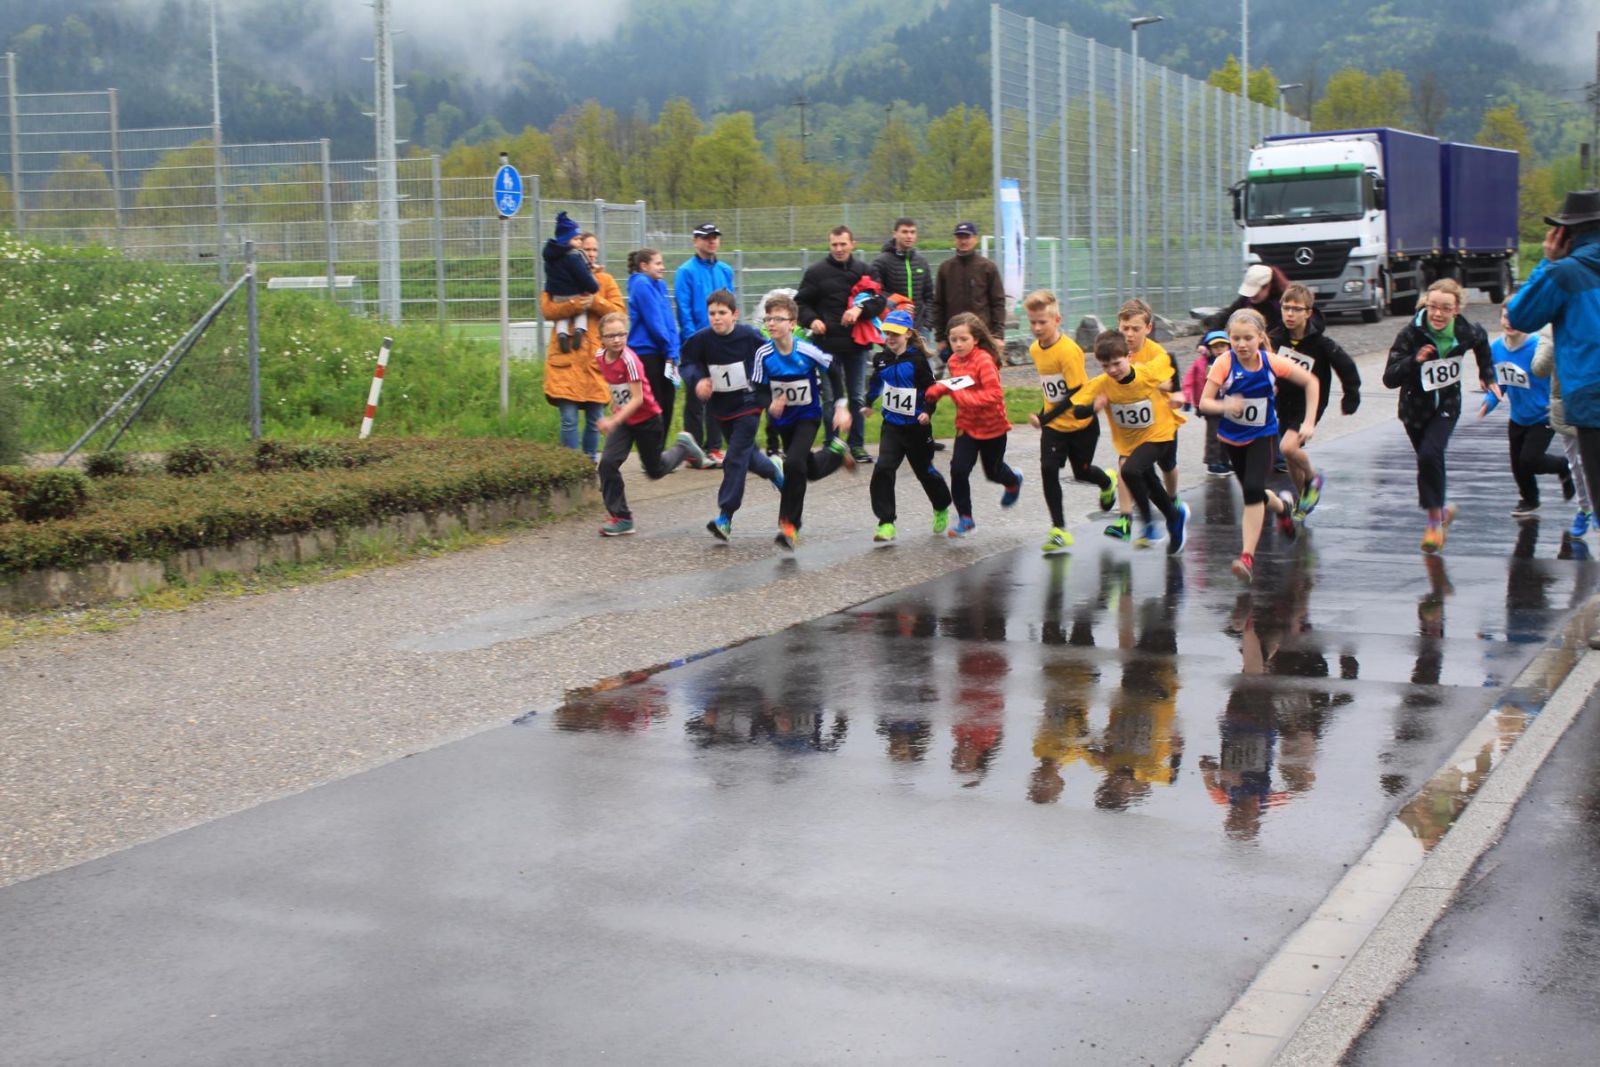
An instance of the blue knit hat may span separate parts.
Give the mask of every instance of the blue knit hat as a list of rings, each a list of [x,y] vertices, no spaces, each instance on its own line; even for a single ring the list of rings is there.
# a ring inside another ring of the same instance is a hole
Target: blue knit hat
[[[886,332],[898,334],[910,333],[915,327],[913,316],[907,309],[896,309],[882,319],[882,329]]]
[[[555,240],[561,244],[567,244],[580,233],[580,227],[563,211],[557,214],[555,233]]]

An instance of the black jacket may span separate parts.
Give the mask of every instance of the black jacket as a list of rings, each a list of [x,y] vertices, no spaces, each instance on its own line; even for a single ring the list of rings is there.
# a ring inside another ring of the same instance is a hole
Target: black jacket
[[[851,336],[852,328],[842,325],[842,316],[849,306],[849,295],[858,280],[869,273],[866,263],[855,256],[842,263],[829,255],[806,269],[795,297],[799,310],[800,326],[809,331],[813,320],[821,319],[827,331],[820,335],[813,333],[810,339],[812,343],[833,354],[849,351],[860,351],[866,347],[855,342]],[[863,304],[862,317],[871,319],[881,315],[887,302],[880,294]]]
[[[1304,337],[1297,342],[1292,339],[1286,326],[1268,332],[1272,351],[1281,354],[1286,347],[1312,360],[1312,371],[1321,386],[1316,420],[1320,422],[1331,398],[1332,374],[1338,373],[1342,394],[1341,412],[1347,415],[1354,413],[1359,406],[1361,381],[1358,369],[1349,355],[1324,332],[1324,321],[1320,312],[1313,309]],[[1304,411],[1304,389],[1284,379],[1278,384],[1279,410]]]
[[[870,266],[870,273],[883,287],[886,294],[900,294],[911,300],[915,308],[914,322],[920,332],[932,329],[935,275],[925,257],[914,248],[907,254],[901,254],[894,239],[890,237]]]
[[[1003,344],[1007,303],[1002,276],[997,264],[975,252],[965,256],[958,254],[944,261],[938,269],[934,307],[934,328],[937,339],[942,343],[946,340],[949,320],[959,313],[970,312],[983,321],[998,344]]]
[[[1432,343],[1422,324],[1427,310],[1419,308],[1411,323],[1402,329],[1394,341],[1383,374],[1384,387],[1400,389],[1398,413],[1402,423],[1411,428],[1422,428],[1436,413],[1443,412],[1452,417],[1459,417],[1461,405],[1461,388],[1459,382],[1432,392],[1424,390],[1417,354],[1424,346]],[[1449,353],[1436,353],[1436,359],[1453,358],[1470,350],[1476,359],[1479,381],[1485,385],[1494,379],[1493,360],[1487,335],[1479,326],[1458,315],[1454,327],[1456,345]]]

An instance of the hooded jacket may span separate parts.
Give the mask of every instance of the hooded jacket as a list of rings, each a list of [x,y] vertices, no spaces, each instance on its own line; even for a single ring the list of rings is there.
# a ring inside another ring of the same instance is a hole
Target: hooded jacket
[[[1361,379],[1355,363],[1339,344],[1326,335],[1322,313],[1313,309],[1307,323],[1305,336],[1296,341],[1285,326],[1268,331],[1272,351],[1299,364],[1317,378],[1320,388],[1316,421],[1320,423],[1329,403],[1333,373],[1338,373],[1342,391],[1341,412],[1346,415],[1353,414],[1359,406]],[[1298,412],[1304,414],[1304,390],[1286,378],[1278,383],[1278,410],[1280,414]]]
[[[1577,392],[1600,385],[1600,229],[1576,235],[1570,255],[1556,261],[1542,260],[1505,308],[1512,329],[1526,333],[1537,333],[1547,325],[1553,326],[1555,360],[1565,396],[1571,401]]]
[[[1461,385],[1459,381],[1432,392],[1423,388],[1422,365],[1414,358],[1424,346],[1433,343],[1423,325],[1427,309],[1419,308],[1413,319],[1397,336],[1388,357],[1383,376],[1385,388],[1399,389],[1398,414],[1403,425],[1418,430],[1438,414],[1458,419],[1461,407]],[[1490,346],[1486,333],[1463,316],[1457,315],[1453,326],[1456,343],[1449,352],[1439,352],[1435,358],[1441,360],[1464,356],[1470,351],[1476,360],[1479,382],[1486,384],[1493,380],[1494,372]]]
[[[829,255],[805,269],[795,297],[799,310],[800,324],[810,331],[812,321],[820,319],[826,328],[820,335],[813,332],[810,339],[813,344],[834,355],[860,351],[864,346],[852,338],[852,329],[843,325],[842,316],[850,305],[850,296],[859,279],[869,274],[865,261],[853,256],[842,263]],[[861,319],[877,318],[882,312],[886,302],[880,293],[861,304]]]
[[[680,341],[709,326],[706,300],[717,289],[733,290],[735,284],[732,268],[715,258],[707,260],[695,254],[677,268],[673,276],[673,286],[679,329]]]
[[[870,273],[887,294],[899,294],[910,300],[914,308],[914,324],[919,331],[926,332],[932,328],[935,275],[928,261],[914,246],[909,253],[901,253],[896,242],[892,237],[884,243],[880,252],[869,267]]]
[[[553,297],[548,293],[540,294],[542,314],[547,321],[569,319],[586,310],[589,316],[590,328],[586,331],[582,345],[575,351],[562,353],[555,339],[556,332],[552,324],[546,350],[544,390],[547,401],[553,404],[562,400],[607,404],[612,398],[595,359],[600,347],[598,320],[611,312],[626,312],[626,306],[617,283],[610,274],[597,268],[593,273],[598,289],[590,306],[585,310],[574,298]]]
[[[984,322],[997,344],[1003,346],[1006,315],[1006,298],[1003,281],[997,264],[974,251],[967,255],[956,254],[941,264],[937,276],[933,310],[935,335],[942,345],[946,340],[949,320],[961,312],[971,312]]]

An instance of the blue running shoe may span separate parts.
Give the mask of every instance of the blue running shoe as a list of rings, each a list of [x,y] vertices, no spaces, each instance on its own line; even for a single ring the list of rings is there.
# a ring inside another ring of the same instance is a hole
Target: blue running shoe
[[[1180,553],[1184,546],[1187,522],[1190,515],[1190,507],[1185,503],[1180,503],[1176,505],[1177,515],[1176,521],[1169,522],[1168,529],[1170,539],[1168,553],[1174,555]]]
[[[1592,512],[1579,509],[1575,514],[1569,529],[1572,538],[1581,538],[1587,533],[1593,520]]]
[[[730,541],[731,532],[731,519],[725,515],[721,515],[706,524],[706,528],[712,535],[724,542]]]
[[[1020,495],[1023,482],[1022,472],[1013,470],[1017,480],[1015,486],[1004,490],[1000,502],[1001,508],[1010,508],[1016,504]]]
[[[962,516],[948,529],[948,536],[952,538],[965,537],[975,529],[975,522],[971,517]]]
[[[775,471],[773,476],[770,480],[770,484],[779,492],[783,490],[785,483],[785,477],[781,466],[775,466]]]
[[[1140,534],[1134,542],[1135,548],[1147,548],[1163,539],[1159,529],[1153,522],[1145,524]]]

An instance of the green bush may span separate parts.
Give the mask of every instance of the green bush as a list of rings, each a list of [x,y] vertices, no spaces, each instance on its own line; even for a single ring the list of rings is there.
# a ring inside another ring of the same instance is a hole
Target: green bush
[[[379,448],[347,444],[334,449],[343,454],[373,457],[361,465],[262,473],[252,469],[253,448],[212,449],[219,466],[210,473],[173,477],[154,472],[119,480],[72,518],[43,523],[10,523],[0,527],[0,574],[50,567],[72,569],[101,560],[163,559],[181,550],[319,528],[359,526],[386,516],[421,510],[446,509],[476,502],[592,483],[594,467],[581,453],[544,444],[493,439],[385,441]],[[0,492],[9,492],[8,483],[0,479]]]
[[[186,443],[173,448],[168,454],[164,462],[164,467],[167,473],[175,477],[190,477],[215,472],[224,466],[224,452],[220,447],[196,443]]]
[[[81,472],[70,470],[31,470],[18,467],[0,468],[0,494],[9,500],[9,510],[18,518],[31,523],[70,518],[82,510],[91,497],[91,485]]]
[[[84,462],[84,473],[93,479],[129,476],[138,472],[140,466],[135,459],[127,453],[112,451],[101,451],[88,454]]]
[[[0,490],[0,525],[14,521],[16,517],[16,510],[12,494],[6,491]]]
[[[14,389],[4,378],[0,378],[0,465],[10,465],[20,463],[23,456],[21,433],[22,408],[21,401]]]

